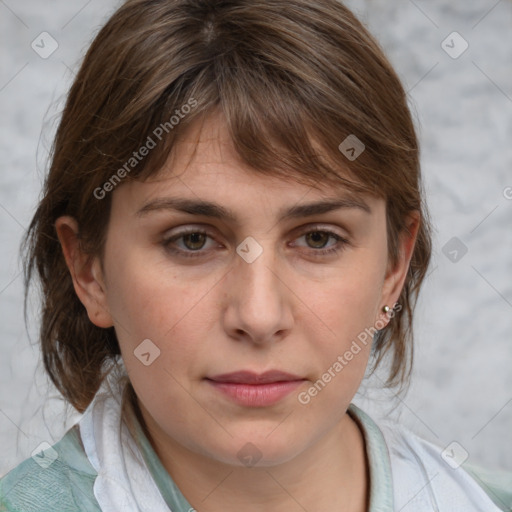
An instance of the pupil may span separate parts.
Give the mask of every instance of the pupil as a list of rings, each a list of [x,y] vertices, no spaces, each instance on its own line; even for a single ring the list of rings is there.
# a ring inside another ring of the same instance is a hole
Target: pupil
[[[185,236],[185,244],[188,248],[193,249],[200,249],[204,244],[204,234],[200,233],[193,233]],[[191,241],[191,244],[188,244],[187,241]],[[196,244],[200,244],[197,247]]]
[[[314,245],[317,247],[321,247],[325,246],[326,242],[327,242],[326,237],[327,239],[329,235],[327,233],[319,232],[314,232],[307,235],[309,239],[313,241],[313,244],[318,244],[316,243],[320,242],[320,245]]]

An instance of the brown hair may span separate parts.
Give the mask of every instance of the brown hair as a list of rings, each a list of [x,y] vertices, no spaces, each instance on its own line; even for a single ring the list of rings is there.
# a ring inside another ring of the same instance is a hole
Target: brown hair
[[[117,10],[95,38],[71,87],[52,149],[51,164],[41,200],[24,241],[26,290],[36,269],[42,283],[42,317],[40,335],[44,366],[59,391],[81,413],[88,405],[120,352],[114,328],[102,329],[92,324],[75,292],[53,225],[59,216],[70,215],[78,221],[81,248],[89,254],[102,256],[111,203],[111,190],[123,179],[144,179],[159,170],[168,157],[177,138],[191,124],[216,110],[222,111],[239,157],[256,171],[312,185],[343,184],[350,190],[370,193],[386,199],[389,260],[393,265],[398,259],[398,235],[406,228],[405,215],[414,210],[421,212],[420,227],[408,274],[399,301],[403,311],[375,336],[374,345],[377,365],[386,353],[391,356],[388,386],[407,382],[412,359],[412,320],[415,303],[430,260],[431,242],[428,216],[422,197],[418,144],[404,89],[380,47],[353,14],[336,0],[129,0]],[[337,147],[350,135],[355,135],[366,147],[352,162]],[[143,159],[135,161],[133,153],[149,143],[149,137],[156,144]]]

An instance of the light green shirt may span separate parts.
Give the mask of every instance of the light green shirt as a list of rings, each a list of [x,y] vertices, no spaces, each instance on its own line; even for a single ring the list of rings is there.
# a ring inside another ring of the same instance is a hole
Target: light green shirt
[[[38,463],[35,457],[25,460],[0,480],[0,512],[96,512],[101,510],[94,494],[94,484],[97,474],[88,459],[81,441],[78,425],[74,425],[53,448],[59,456],[45,469]],[[394,468],[391,463],[393,453],[382,432],[369,416],[352,404],[348,411],[361,428],[364,436],[370,472],[369,512],[394,512],[394,496],[397,490],[393,485],[400,486],[401,482],[395,480],[400,476],[392,473]],[[193,512],[193,508],[188,502],[165,469],[139,424],[137,424],[138,440],[145,463],[163,498],[172,512]],[[464,478],[470,482],[471,492],[483,490],[496,505],[498,510],[512,512],[512,473],[502,472],[491,472],[465,464]],[[404,512],[415,510],[414,508],[404,508]],[[444,508],[439,512],[455,512]]]

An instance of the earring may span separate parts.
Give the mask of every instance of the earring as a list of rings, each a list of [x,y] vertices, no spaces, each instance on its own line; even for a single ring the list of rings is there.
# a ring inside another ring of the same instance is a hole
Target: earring
[[[384,307],[383,305],[382,311],[387,314],[390,310],[389,306],[385,305]]]

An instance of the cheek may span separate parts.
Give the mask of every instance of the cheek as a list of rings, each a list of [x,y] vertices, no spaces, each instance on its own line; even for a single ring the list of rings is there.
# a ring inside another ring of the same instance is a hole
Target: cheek
[[[319,323],[327,332],[331,332],[331,338],[335,339],[335,333],[341,333],[344,340],[356,337],[361,331],[374,325],[378,317],[380,307],[383,278],[385,270],[383,265],[368,250],[354,255],[343,270],[330,276],[329,281],[322,282],[316,289],[306,282],[303,293],[308,299],[305,305],[311,305],[311,309],[319,319]]]
[[[307,305],[312,313],[305,313],[304,321],[311,340],[315,340],[315,352],[318,357],[320,382],[312,392],[314,396],[321,390],[324,398],[318,402],[337,400],[343,400],[343,396],[351,398],[356,391],[365,372],[371,349],[373,335],[375,331],[376,321],[380,318],[379,313],[381,297],[380,292],[385,268],[369,251],[367,254],[360,253],[352,265],[348,265],[345,273],[331,279],[328,285],[324,284],[315,290],[305,283],[303,293],[308,298]]]
[[[135,357],[134,352],[143,341],[149,339],[161,351],[157,362],[163,364],[171,370],[178,368],[185,370],[193,361],[193,352],[198,349],[196,341],[202,339],[198,327],[197,318],[201,310],[201,299],[204,295],[204,287],[198,283],[194,285],[169,272],[165,274],[156,266],[148,265],[143,258],[132,252],[110,268],[108,290],[108,304],[114,319],[116,331],[127,368],[132,364],[137,368],[140,363]],[[201,329],[203,333],[208,327],[207,318],[201,318]]]
[[[168,275],[164,279],[161,273],[151,271],[147,266],[141,265],[135,260],[125,259],[112,274],[116,282],[110,303],[115,319],[115,326],[123,360],[131,382],[139,398],[158,422],[165,425],[176,434],[197,419],[197,412],[193,406],[195,402],[190,398],[190,382],[199,372],[198,366],[201,361],[197,354],[204,353],[203,346],[209,323],[202,321],[199,329],[197,319],[201,312],[200,293],[191,291],[190,286]],[[168,404],[175,406],[172,425],[168,423]]]

